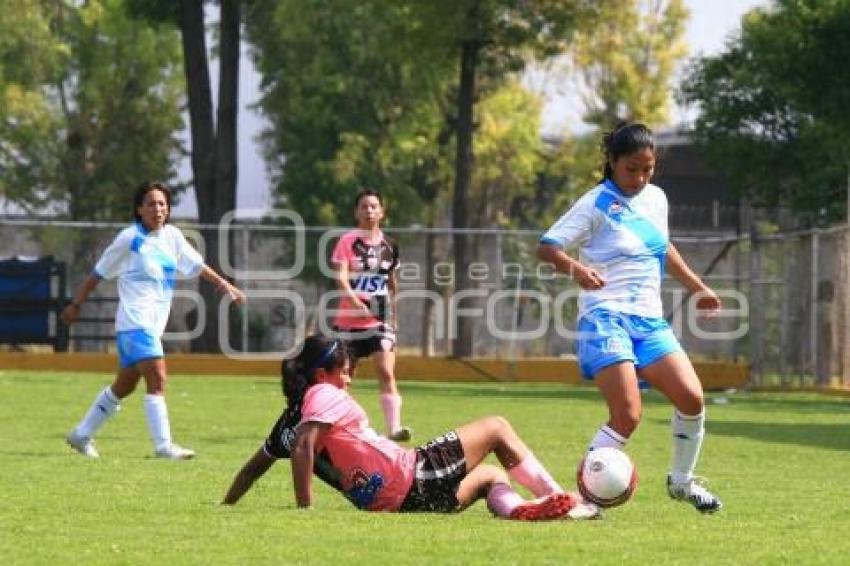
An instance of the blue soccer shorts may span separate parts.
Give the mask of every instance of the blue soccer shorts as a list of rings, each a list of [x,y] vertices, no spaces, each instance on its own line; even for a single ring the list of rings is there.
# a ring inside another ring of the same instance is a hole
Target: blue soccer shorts
[[[578,322],[578,337],[576,344],[577,355],[583,378],[592,380],[599,371],[606,367],[619,362],[632,362],[639,369],[651,364],[669,353],[682,351],[682,348],[666,320],[662,318],[652,318],[614,312],[603,309],[596,309],[583,315]]]
[[[165,357],[160,338],[155,336],[144,330],[136,329],[137,330],[122,331],[117,333],[116,340],[120,366],[122,369],[134,366],[138,363],[145,360]]]

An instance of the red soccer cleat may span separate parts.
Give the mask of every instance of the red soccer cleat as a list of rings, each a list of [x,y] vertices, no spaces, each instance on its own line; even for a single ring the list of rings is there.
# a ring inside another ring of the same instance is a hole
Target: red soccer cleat
[[[563,493],[555,493],[535,500],[526,502],[520,505],[513,510],[510,515],[510,519],[514,520],[529,521],[541,521],[565,518],[568,514],[579,502],[575,496]]]

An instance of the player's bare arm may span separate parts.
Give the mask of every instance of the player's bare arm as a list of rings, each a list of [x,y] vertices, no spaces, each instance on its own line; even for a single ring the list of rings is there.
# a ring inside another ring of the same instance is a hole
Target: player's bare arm
[[[557,246],[549,244],[540,244],[538,247],[538,258],[545,262],[552,263],[557,271],[563,273],[570,275],[582,289],[589,290],[601,289],[605,284],[605,281],[597,271],[584,265],[577,260],[571,257]]]
[[[349,266],[344,262],[336,263],[337,269],[337,285],[340,290],[351,302],[357,309],[361,311],[362,316],[372,316],[369,308],[356,294],[351,287],[349,279]]]
[[[309,508],[312,504],[312,471],[314,466],[315,448],[316,442],[322,431],[331,425],[314,422],[306,422],[299,425],[291,454],[292,473],[297,505],[300,508]]]
[[[252,486],[254,482],[265,474],[271,467],[275,463],[275,459],[266,454],[265,450],[261,447],[242,467],[235,477],[222,503],[229,505],[235,504]]]
[[[236,304],[240,305],[244,303],[246,298],[243,292],[236,287],[209,267],[204,265],[200,273],[200,277],[211,283],[221,293],[230,297]]]
[[[394,330],[398,331],[397,289],[398,291],[397,275],[395,269],[389,274],[388,281],[388,289],[390,304],[391,305],[390,312],[391,318],[386,321]]]
[[[62,321],[69,326],[78,320],[82,305],[98,285],[101,280],[97,275],[90,274],[82,283],[71,303],[64,308],[60,315]]]
[[[675,278],[691,293],[697,295],[697,308],[701,310],[714,311],[721,309],[721,301],[715,292],[703,282],[701,278],[688,266],[684,259],[672,243],[668,244],[667,255],[666,269],[669,274]]]

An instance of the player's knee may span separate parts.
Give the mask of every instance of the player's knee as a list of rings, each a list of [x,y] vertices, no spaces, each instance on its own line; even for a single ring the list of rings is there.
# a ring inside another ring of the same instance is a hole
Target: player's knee
[[[695,393],[682,400],[677,408],[682,414],[691,416],[701,414],[704,409],[704,399],[702,393]]]
[[[504,438],[505,436],[513,431],[512,427],[508,420],[501,416],[497,415],[494,415],[485,417],[485,421],[487,428],[491,433],[491,435],[497,438]]]
[[[384,366],[377,366],[377,372],[378,376],[383,382],[388,383],[394,382],[394,375],[392,369],[388,367]]]

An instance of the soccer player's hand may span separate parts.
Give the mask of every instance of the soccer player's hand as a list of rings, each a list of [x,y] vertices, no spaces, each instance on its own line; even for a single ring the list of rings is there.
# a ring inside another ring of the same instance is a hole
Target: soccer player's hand
[[[240,305],[244,304],[246,300],[245,294],[239,289],[225,280],[219,287],[220,292],[230,297],[230,298],[235,304]]]
[[[722,306],[721,300],[718,296],[712,289],[706,287],[695,294],[696,300],[696,306],[699,312],[705,316],[710,317],[715,317]]]
[[[80,305],[73,303],[71,303],[64,308],[60,314],[60,318],[64,324],[69,326],[75,323],[79,317],[80,311]]]
[[[582,265],[578,265],[573,269],[572,276],[581,288],[587,290],[594,290],[601,289],[605,284],[605,282],[601,275],[595,270]]]
[[[354,314],[356,317],[367,318],[373,318],[373,313],[369,305],[362,300],[358,298],[355,303],[355,307]]]

